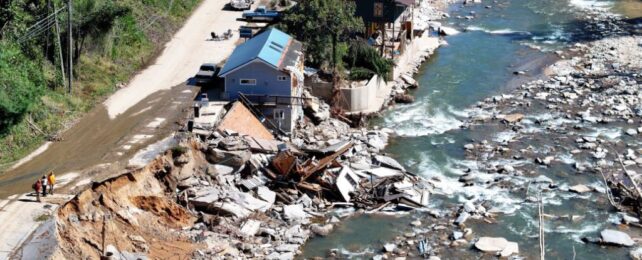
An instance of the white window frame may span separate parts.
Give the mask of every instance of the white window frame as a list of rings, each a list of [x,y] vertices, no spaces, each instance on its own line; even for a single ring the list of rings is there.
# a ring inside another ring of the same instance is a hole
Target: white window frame
[[[241,78],[243,79],[239,79],[239,84],[242,85],[251,86],[255,86],[257,82],[257,80],[255,79]],[[244,81],[249,81],[246,83],[242,82]]]
[[[280,81],[286,81],[288,80],[288,76],[277,76],[277,80]]]

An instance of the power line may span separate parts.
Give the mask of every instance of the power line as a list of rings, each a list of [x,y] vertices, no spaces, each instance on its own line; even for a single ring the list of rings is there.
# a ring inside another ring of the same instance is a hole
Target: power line
[[[60,8],[53,13],[42,19],[38,21],[34,24],[25,30],[28,31],[22,35],[18,40],[18,42],[23,42],[23,41],[38,35],[42,33],[51,28],[54,24],[58,13],[68,8],[64,7]]]
[[[31,38],[35,36],[37,36],[48,30],[54,25],[55,21],[56,20],[53,19],[49,20],[44,24],[28,32],[24,35],[17,41],[22,42]]]

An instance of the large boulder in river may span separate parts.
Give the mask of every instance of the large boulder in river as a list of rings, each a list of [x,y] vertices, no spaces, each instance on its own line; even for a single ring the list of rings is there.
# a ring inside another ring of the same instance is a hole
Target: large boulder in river
[[[482,237],[475,243],[475,247],[481,251],[491,253],[498,253],[502,257],[507,257],[513,254],[519,253],[519,245],[515,242],[508,241],[504,238],[500,237]]]
[[[569,191],[581,194],[582,193],[590,192],[591,190],[592,189],[588,187],[585,185],[579,184],[577,185],[576,185],[569,187]]]
[[[441,26],[439,29],[439,33],[440,35],[449,36],[459,34],[459,30],[458,32],[456,29],[444,26]]]
[[[482,237],[475,243],[475,247],[480,250],[484,252],[491,252],[495,253],[501,251],[508,246],[508,242],[505,238],[499,237]]]
[[[502,119],[502,122],[510,124],[516,123],[520,121],[524,118],[524,115],[519,113],[513,113],[515,114],[510,114],[497,117]]]
[[[600,234],[601,236],[601,242],[605,244],[630,247],[634,245],[635,243],[630,237],[629,235],[623,232],[615,230],[607,229],[603,230]]]

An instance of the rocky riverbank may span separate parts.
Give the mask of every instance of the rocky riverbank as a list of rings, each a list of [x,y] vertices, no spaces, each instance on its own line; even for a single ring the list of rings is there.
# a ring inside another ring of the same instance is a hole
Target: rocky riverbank
[[[542,78],[507,89],[507,93],[488,98],[467,110],[469,117],[463,124],[461,131],[474,132],[479,139],[472,140],[461,148],[465,151],[465,160],[454,165],[465,188],[465,200],[456,206],[444,205],[425,214],[417,214],[406,231],[387,243],[375,257],[414,257],[421,253],[431,257],[475,257],[479,251],[500,256],[515,254],[528,257],[537,257],[540,251],[535,248],[520,252],[518,244],[499,237],[483,237],[473,227],[501,225],[504,215],[531,214],[522,212],[535,208],[535,213],[523,226],[503,228],[520,231],[520,235],[537,239],[538,204],[546,205],[541,215],[545,232],[563,232],[553,228],[558,226],[579,225],[591,216],[591,211],[603,211],[608,219],[597,220],[614,224],[600,230],[580,232],[581,241],[611,246],[636,247],[639,241],[640,177],[642,170],[642,91],[642,37],[636,35],[639,28],[629,20],[601,10],[587,10],[585,20],[577,29],[586,31],[576,34],[570,47],[556,53],[561,59],[546,69]],[[574,209],[561,210],[556,209],[566,200],[592,204]],[[436,187],[448,186],[448,180],[434,177],[429,180]],[[515,79],[526,76],[533,77],[532,71],[515,70]],[[632,259],[640,259],[639,249],[632,249],[631,254]],[[436,188],[434,194],[444,192]],[[523,231],[534,229],[534,233]]]

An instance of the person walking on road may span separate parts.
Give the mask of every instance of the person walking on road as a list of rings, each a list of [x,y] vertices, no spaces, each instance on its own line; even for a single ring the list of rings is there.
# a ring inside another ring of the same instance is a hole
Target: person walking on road
[[[36,196],[36,200],[37,202],[41,202],[40,198],[40,194],[42,187],[42,183],[40,179],[37,179],[35,183],[33,184],[33,188],[35,192]]]
[[[46,197],[47,193],[47,187],[48,185],[46,176],[43,175],[41,180],[42,194],[43,197]]]
[[[48,174],[47,179],[49,186],[49,194],[53,195],[54,190],[54,186],[56,182],[56,178],[52,170]]]

